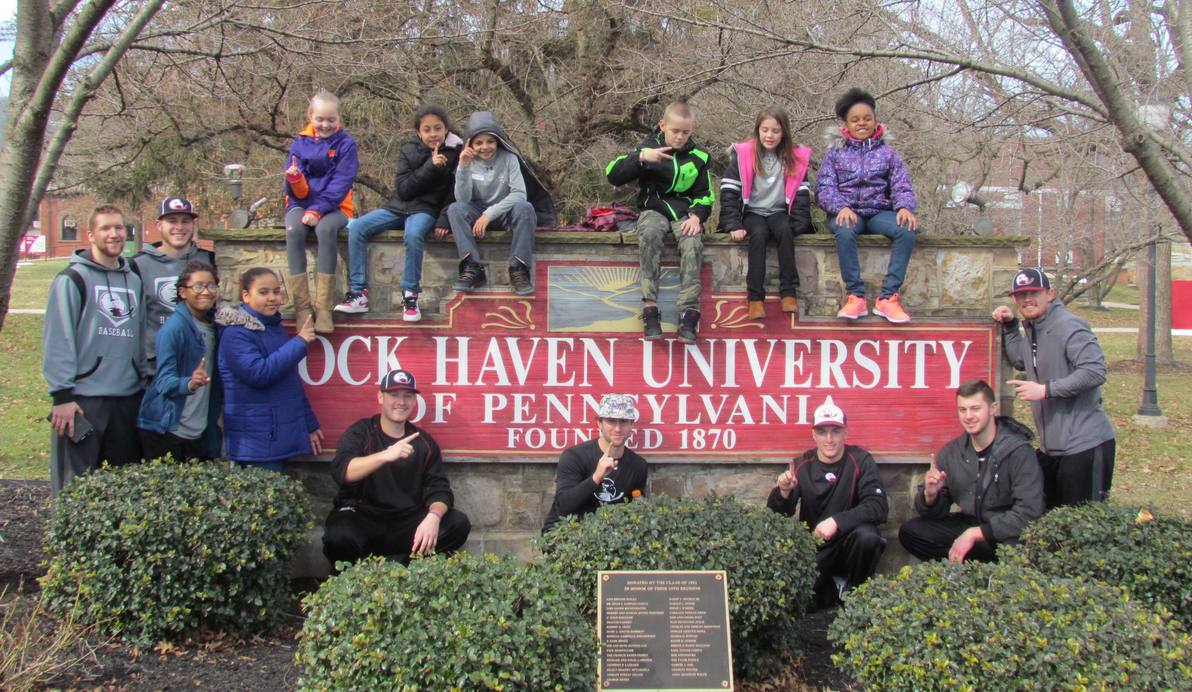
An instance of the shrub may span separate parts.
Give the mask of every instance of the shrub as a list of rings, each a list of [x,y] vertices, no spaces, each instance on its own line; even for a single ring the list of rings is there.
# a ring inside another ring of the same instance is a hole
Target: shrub
[[[1192,521],[1156,515],[1153,521],[1138,522],[1141,508],[1100,502],[1056,509],[1028,527],[1022,546],[1022,556],[1030,566],[1046,574],[1058,576],[1077,576],[1127,588],[1136,599],[1171,611],[1186,629],[1192,629]]]
[[[1126,590],[1081,580],[1052,578],[1014,564],[997,565],[932,563],[904,569],[895,577],[877,577],[856,590],[829,629],[829,638],[843,645],[845,652],[832,658],[870,691],[946,689],[963,691],[1062,690],[1192,690],[1191,641],[1172,620],[1131,601]]]
[[[409,568],[377,559],[362,561],[326,583],[303,601],[308,616],[300,636],[299,664],[306,666],[301,689],[311,692],[350,690],[462,690],[466,691],[516,689],[570,691],[594,688],[597,642],[593,630],[575,608],[575,593],[565,581],[539,566],[486,554],[477,559],[460,553],[450,558],[415,560]]]
[[[49,606],[63,612],[78,604],[76,618],[85,623],[95,623],[134,644],[145,645],[202,627],[249,633],[271,629],[291,598],[286,560],[305,542],[305,531],[312,526],[312,512],[301,485],[284,475],[255,470],[232,469],[223,464],[165,464],[156,462],[100,471],[71,482],[57,497],[46,538],[50,561],[47,575],[41,580]]]
[[[817,571],[815,563],[816,548],[808,531],[798,522],[758,506],[747,505],[733,497],[673,498],[661,495],[627,504],[604,507],[580,520],[561,522],[541,540],[545,556],[552,569],[570,581],[582,595],[582,609],[593,613],[598,570],[723,570],[727,572],[734,665],[738,675],[757,678],[776,671],[772,654],[794,650],[798,619],[802,618]]]

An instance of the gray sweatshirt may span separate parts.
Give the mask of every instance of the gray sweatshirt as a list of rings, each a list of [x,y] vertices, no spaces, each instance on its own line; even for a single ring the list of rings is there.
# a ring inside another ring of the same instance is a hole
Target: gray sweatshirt
[[[192,241],[191,246],[182,258],[174,258],[160,251],[161,242],[146,246],[131,258],[131,268],[142,280],[143,292],[142,297],[146,315],[143,338],[149,377],[156,373],[155,337],[162,324],[175,313],[176,282],[189,260],[195,259],[214,265],[214,258],[211,252],[200,248]]]
[[[1018,318],[1003,325],[1003,347],[1007,358],[1014,367],[1025,372],[1028,380],[1048,385],[1046,399],[1030,402],[1040,440],[1040,449],[1049,456],[1063,456],[1089,450],[1115,437],[1112,423],[1103,409],[1100,387],[1106,380],[1107,371],[1103,353],[1088,323],[1068,310],[1060,300],[1053,300],[1042,318],[1022,323],[1023,335]]]
[[[140,278],[130,270],[129,262],[121,256],[118,269],[109,269],[93,260],[91,249],[74,251],[68,266],[53,280],[48,300],[43,332],[43,375],[55,405],[71,402],[77,396],[129,396],[143,390],[144,374],[142,287]]]
[[[456,171],[455,199],[461,202],[473,202],[488,206],[484,213],[494,222],[510,211],[514,203],[527,201],[526,185],[520,169],[520,162],[516,155],[498,145],[495,155],[487,161],[475,157],[470,165],[460,164]]]

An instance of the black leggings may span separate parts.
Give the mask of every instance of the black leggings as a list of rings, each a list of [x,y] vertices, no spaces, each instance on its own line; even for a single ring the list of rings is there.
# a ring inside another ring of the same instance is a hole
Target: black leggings
[[[790,216],[782,211],[768,216],[762,216],[748,211],[741,221],[747,232],[748,246],[748,266],[746,278],[748,301],[761,301],[765,299],[766,252],[770,239],[774,239],[778,245],[779,289],[779,297],[796,297],[799,281],[795,260],[794,241],[795,235],[791,228]]]

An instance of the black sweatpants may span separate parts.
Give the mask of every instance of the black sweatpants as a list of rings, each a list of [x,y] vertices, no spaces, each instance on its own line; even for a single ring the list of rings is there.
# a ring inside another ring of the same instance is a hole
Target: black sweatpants
[[[192,460],[211,461],[211,457],[204,457],[201,453],[201,444],[200,439],[185,439],[171,432],[160,433],[139,428],[139,435],[145,460],[148,461],[168,457],[177,464]]]
[[[789,215],[782,211],[765,217],[748,211],[741,221],[747,232],[748,248],[748,265],[746,279],[749,301],[761,301],[765,299],[766,256],[768,244],[771,238],[775,239],[778,249],[779,283],[779,297],[796,297],[799,281],[795,260],[794,237],[791,227]]]
[[[323,551],[333,568],[337,561],[354,562],[364,557],[377,555],[406,564],[410,561],[415,532],[427,514],[425,511],[396,517],[391,514],[368,507],[358,506],[334,511],[327,518],[323,540]],[[435,553],[449,554],[462,548],[470,533],[471,526],[467,515],[457,509],[451,509],[441,518],[438,538]]]
[[[967,530],[980,524],[976,518],[959,512],[955,512],[942,519],[916,517],[902,524],[899,531],[899,541],[906,550],[916,557],[924,561],[939,560],[947,560],[952,546],[958,537]],[[997,562],[996,548],[983,541],[977,541],[966,557],[964,561]]]
[[[50,469],[51,473],[51,495],[56,495],[70,480],[98,469],[105,460],[112,467],[141,462],[142,452],[136,424],[143,392],[123,397],[93,397],[75,396],[75,402],[82,410],[82,415],[94,427],[84,439],[77,443],[71,441],[69,437],[56,435],[51,429]]]
[[[1062,456],[1050,456],[1037,449],[1037,457],[1042,468],[1046,508],[1050,510],[1057,507],[1077,505],[1089,501],[1105,501],[1111,488],[1115,463],[1116,439],[1110,439],[1100,445],[1074,454]]]
[[[816,557],[819,575],[814,585],[814,599],[810,610],[815,611],[839,604],[838,592],[833,577],[838,576],[845,579],[849,588],[858,586],[874,574],[886,544],[876,526],[863,522],[846,534],[836,536],[821,546]]]

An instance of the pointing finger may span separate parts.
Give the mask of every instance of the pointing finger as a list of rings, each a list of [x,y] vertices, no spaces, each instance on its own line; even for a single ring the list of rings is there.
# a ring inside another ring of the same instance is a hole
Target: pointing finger
[[[202,370],[205,369],[205,357],[203,357],[198,367],[198,369]]]
[[[292,156],[291,167],[296,167],[296,156],[294,156],[293,158]]]
[[[936,454],[932,453],[930,461],[930,468],[933,470],[938,470],[936,458]]]
[[[398,441],[402,443],[407,443],[418,437],[420,434],[420,432],[417,432],[409,436]]]

